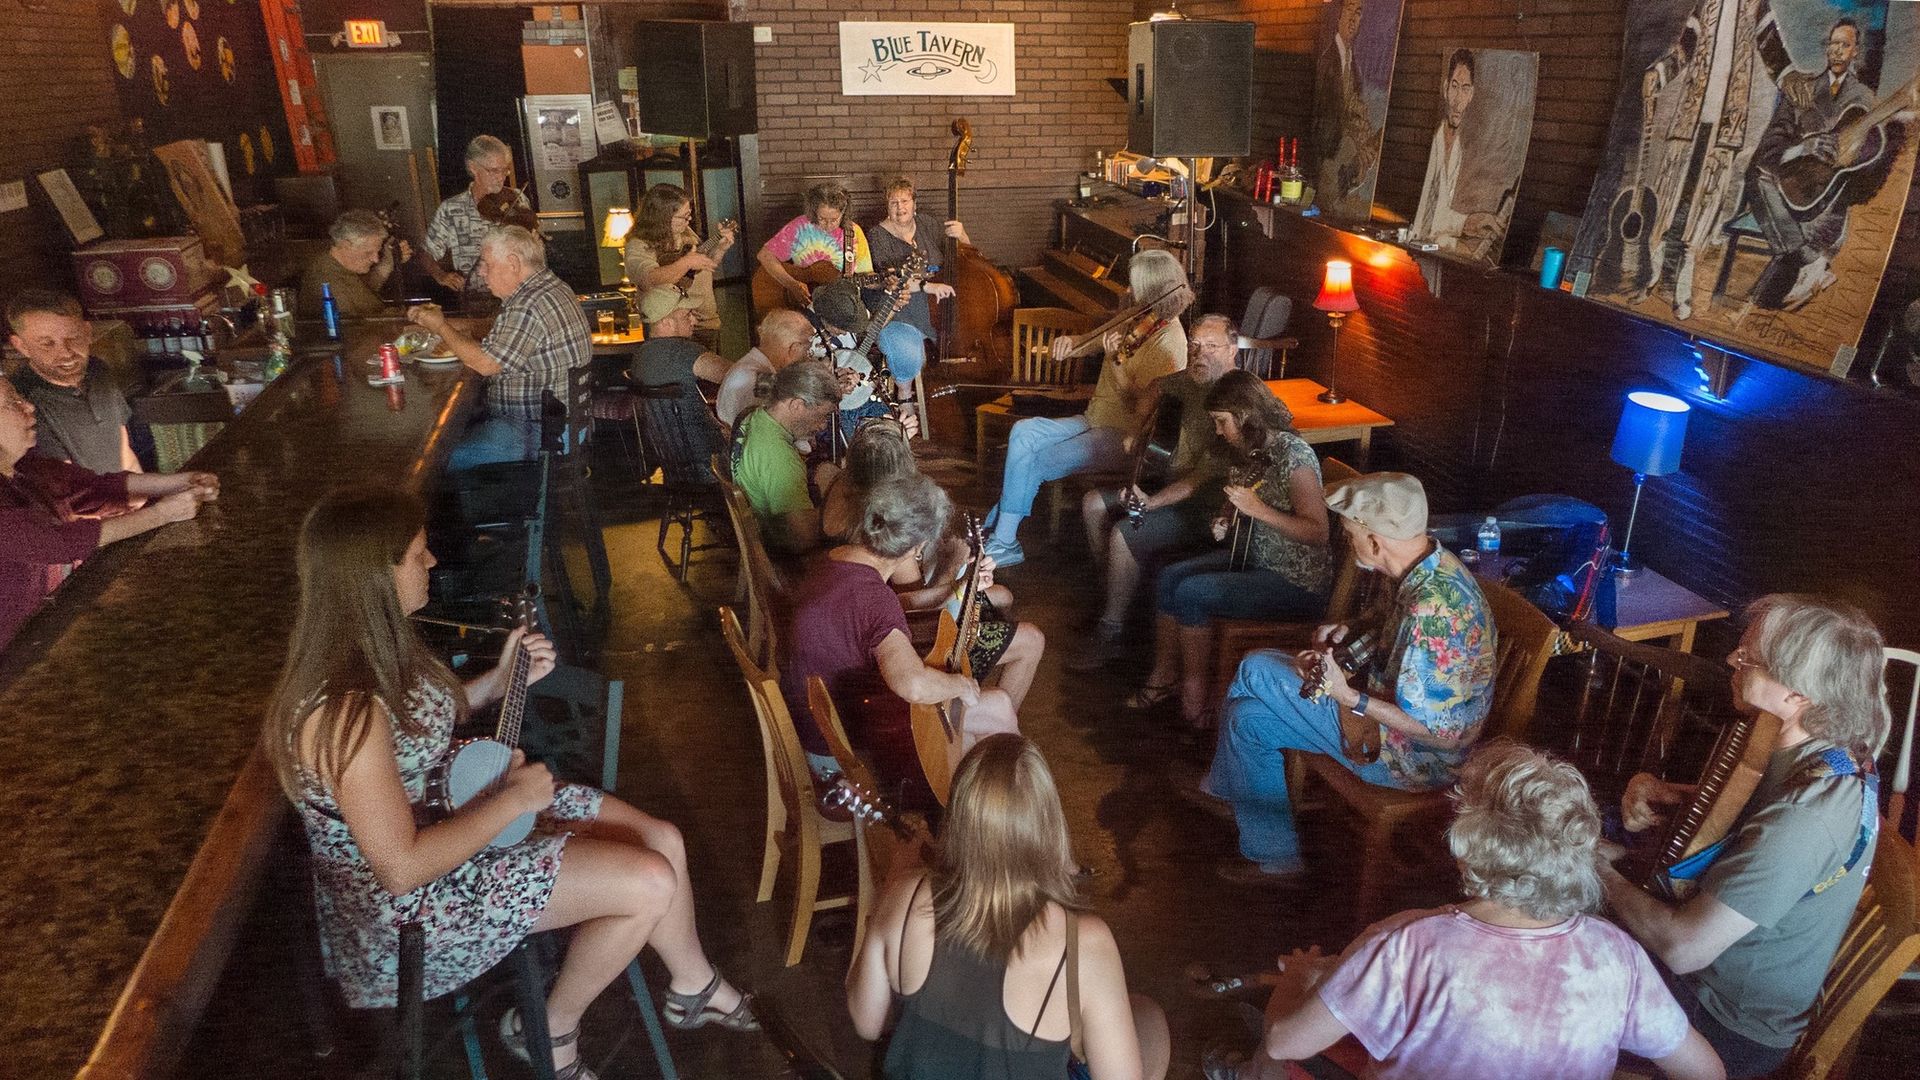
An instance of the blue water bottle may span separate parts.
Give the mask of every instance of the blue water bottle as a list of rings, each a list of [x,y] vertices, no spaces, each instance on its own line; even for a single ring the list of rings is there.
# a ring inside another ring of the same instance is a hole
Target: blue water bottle
[[[1497,517],[1488,516],[1477,531],[1477,548],[1481,556],[1498,555],[1501,545],[1501,535]]]
[[[325,327],[325,333],[328,340],[336,341],[340,340],[339,313],[337,303],[331,291],[330,284],[323,283],[322,288],[321,308]]]

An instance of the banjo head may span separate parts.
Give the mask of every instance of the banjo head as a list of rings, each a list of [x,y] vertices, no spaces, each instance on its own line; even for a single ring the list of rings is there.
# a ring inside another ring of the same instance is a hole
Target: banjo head
[[[861,381],[850,391],[841,398],[838,407],[842,411],[855,409],[865,405],[873,397],[873,367],[869,359],[855,350],[843,349],[834,351],[830,358],[831,365],[836,369],[851,370],[861,376]]]

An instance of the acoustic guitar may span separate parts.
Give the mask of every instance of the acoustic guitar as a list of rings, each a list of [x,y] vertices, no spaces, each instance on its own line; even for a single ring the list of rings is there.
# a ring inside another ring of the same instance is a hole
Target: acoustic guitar
[[[958,609],[950,605],[940,612],[935,641],[925,660],[928,665],[950,673],[973,677],[969,653],[979,632],[979,567],[984,545],[984,533],[977,519],[968,514],[967,525],[969,556],[959,587]],[[917,756],[925,779],[941,807],[947,806],[954,764],[958,761],[961,730],[949,715],[949,703],[910,706],[911,728]]]
[[[841,772],[833,787],[821,793],[820,800],[825,806],[845,809],[866,825],[885,825],[887,829],[867,831],[864,837],[869,868],[875,881],[884,881],[893,867],[908,859],[931,866],[932,830],[921,814],[900,811],[880,793],[881,788],[866,763],[848,744],[842,726],[824,721],[832,706],[825,684],[817,675],[808,679],[808,690],[813,712],[825,741]]]
[[[1136,489],[1150,496],[1165,487],[1172,479],[1172,467],[1181,431],[1184,409],[1181,400],[1169,394],[1162,393],[1155,405],[1148,427],[1137,448],[1129,485],[1122,497],[1122,505],[1130,526],[1138,529],[1144,522],[1145,504],[1133,494]]]
[[[1619,287],[1622,291],[1635,292],[1645,287],[1652,277],[1654,269],[1649,237],[1658,214],[1658,196],[1645,182],[1647,154],[1653,141],[1657,100],[1653,80],[1643,82],[1641,136],[1631,175],[1625,178],[1610,208],[1607,250],[1602,257],[1602,264],[1618,266]]]
[[[494,737],[458,741],[434,776],[429,779],[428,804],[443,818],[496,789],[511,767],[513,754],[518,745],[524,721],[532,661],[524,646],[519,646],[508,660],[510,668]],[[533,829],[536,814],[528,813],[518,816],[488,843],[493,848],[510,847],[526,839]],[[528,584],[524,593],[510,601],[516,624],[530,631],[534,630],[538,585]]]

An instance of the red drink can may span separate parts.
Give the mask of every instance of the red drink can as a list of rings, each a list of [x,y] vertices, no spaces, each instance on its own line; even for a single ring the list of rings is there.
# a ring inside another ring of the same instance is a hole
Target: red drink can
[[[399,358],[396,347],[392,344],[385,344],[380,347],[380,374],[383,379],[391,379],[398,375]]]

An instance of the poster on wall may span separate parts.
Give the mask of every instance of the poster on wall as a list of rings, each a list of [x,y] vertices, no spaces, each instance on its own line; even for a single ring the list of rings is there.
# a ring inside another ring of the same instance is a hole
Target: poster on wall
[[[1879,288],[1913,173],[1916,143],[1913,114],[1920,61],[1920,5],[1872,0],[1633,0],[1628,8],[1622,83],[1601,171],[1590,197],[1570,266],[1585,277],[1588,296],[1726,345],[1846,374]]]
[[[597,154],[598,146],[593,124],[591,95],[574,95],[532,95],[524,98],[524,119],[533,166],[537,209],[542,214],[580,212],[579,165]]]
[[[1324,44],[1317,58],[1312,135],[1314,160],[1318,163],[1315,201],[1325,215],[1337,220],[1365,221],[1371,214],[1404,0],[1342,0],[1327,11],[1322,34]]]
[[[1538,80],[1538,53],[1453,47],[1442,50],[1440,108],[1431,139],[1419,202],[1410,215],[1409,243],[1436,245],[1441,252],[1493,267],[1500,261],[1529,144]]]
[[[376,105],[370,107],[374,136],[374,149],[385,151],[406,151],[411,149],[409,121],[407,107],[399,105]]]
[[[842,94],[849,96],[1014,95],[1015,89],[1013,23],[873,22],[843,22],[839,23]]]

